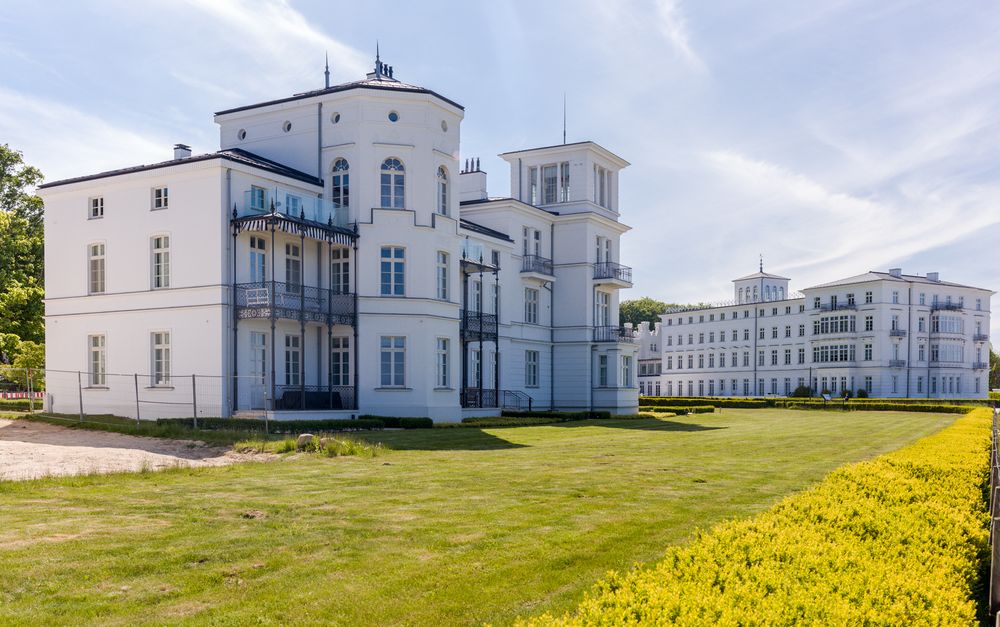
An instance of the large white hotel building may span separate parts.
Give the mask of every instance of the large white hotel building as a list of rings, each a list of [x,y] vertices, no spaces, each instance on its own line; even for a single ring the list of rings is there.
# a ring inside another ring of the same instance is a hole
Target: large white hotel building
[[[141,397],[143,417],[190,414],[190,374],[210,377],[219,397],[209,416],[264,410],[276,418],[370,414],[426,416],[441,420],[496,413],[500,408],[633,411],[637,410],[637,345],[618,325],[619,290],[631,287],[631,270],[620,261],[619,174],[629,163],[592,141],[502,153],[510,168],[510,196],[487,198],[485,174],[474,160],[459,157],[463,106],[433,91],[397,80],[392,68],[378,60],[366,79],[216,113],[222,150],[197,156],[180,144],[169,161],[48,183],[39,190],[45,202],[47,368],[80,373],[82,384],[50,374],[48,392],[53,411],[135,414]]]
[[[640,347],[639,383],[641,396],[751,396],[788,395],[801,386],[811,387],[814,394],[864,390],[872,397],[983,398],[988,393],[990,305],[992,291],[942,280],[936,272],[920,276],[903,274],[901,269],[867,273],[811,287],[798,294],[789,293],[787,278],[761,271],[735,280],[733,300],[719,305],[683,308],[667,311],[656,325],[640,324],[637,337]]]

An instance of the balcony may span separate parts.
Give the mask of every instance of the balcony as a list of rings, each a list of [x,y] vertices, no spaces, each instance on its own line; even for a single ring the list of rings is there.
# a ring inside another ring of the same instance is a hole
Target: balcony
[[[463,271],[467,273],[475,273],[494,272],[499,270],[499,261],[498,254],[487,248],[481,243],[466,239],[461,241],[461,266]]]
[[[243,193],[242,203],[236,206],[236,218],[259,216],[271,213],[273,206],[274,212],[294,219],[306,220],[323,225],[351,228],[349,221],[349,208],[333,202],[280,187],[268,188],[255,187]]]
[[[275,396],[272,410],[330,410],[357,409],[354,386],[283,385],[275,387]]]
[[[851,310],[857,310],[856,304],[852,303],[838,303],[836,304],[829,303],[825,304],[820,304],[820,311],[828,312],[832,311]]]
[[[273,281],[235,284],[235,304],[237,318],[244,319],[277,318],[334,325],[338,324],[355,325],[355,294],[338,292],[327,289]]]
[[[902,368],[906,366],[906,360],[892,359],[894,360],[889,360],[889,368]]]
[[[613,262],[600,262],[593,264],[593,276],[595,283],[625,288],[632,287],[632,268]]]
[[[989,336],[986,334],[976,333],[978,334],[974,334],[973,339],[974,342],[986,342],[989,340]]]
[[[464,408],[493,408],[498,407],[498,397],[497,390],[493,389],[463,388],[461,394],[461,406]]]
[[[498,334],[498,324],[496,315],[476,311],[462,310],[461,331],[463,341],[496,341]]]
[[[900,329],[892,329],[888,332],[890,337],[906,337],[908,331]]]
[[[635,330],[632,330],[617,326],[594,326],[593,342],[624,343],[635,343]]]
[[[522,266],[521,273],[531,278],[535,278],[546,281],[550,281],[554,275],[553,270],[553,264],[552,260],[538,255],[524,255],[522,259]]]
[[[985,362],[974,362],[973,365],[973,369],[978,370],[988,370],[990,366],[989,367],[989,363]]]
[[[954,303],[946,302],[944,303],[936,302],[931,304],[931,311],[961,311],[964,309],[963,304],[959,303]]]

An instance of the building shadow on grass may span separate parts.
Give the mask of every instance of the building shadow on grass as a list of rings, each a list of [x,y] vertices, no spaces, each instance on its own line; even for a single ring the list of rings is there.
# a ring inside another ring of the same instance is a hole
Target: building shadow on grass
[[[619,420],[612,419],[608,420],[588,420],[557,423],[550,426],[563,427],[579,427],[596,426],[608,428],[624,429],[648,431],[680,432],[700,432],[727,429],[727,426],[709,426],[691,423],[678,422],[664,419],[651,419]]]
[[[525,448],[526,445],[514,443],[479,428],[468,427],[408,430],[395,432],[374,432],[357,434],[357,436],[373,443],[380,442],[394,450],[423,450],[427,451],[448,450],[496,450]]]

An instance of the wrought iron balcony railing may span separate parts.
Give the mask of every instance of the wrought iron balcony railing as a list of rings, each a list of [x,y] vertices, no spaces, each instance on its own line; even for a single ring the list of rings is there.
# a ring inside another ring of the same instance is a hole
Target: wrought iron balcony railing
[[[623,327],[613,326],[594,326],[593,341],[598,342],[635,343],[635,330],[627,329]]]
[[[889,332],[890,337],[904,337],[907,335],[907,331],[902,329],[891,329]]]
[[[476,340],[491,341],[497,339],[498,329],[497,316],[494,314],[489,314],[477,311],[462,310],[461,329],[463,340]]]
[[[282,385],[275,388],[275,396],[273,403],[273,410],[324,410],[357,409],[354,386],[289,385]]]
[[[238,318],[269,318],[272,314],[277,318],[308,321],[332,324],[355,325],[355,294],[343,293],[328,289],[274,281],[256,282],[235,284],[235,304]]]
[[[242,217],[269,214],[273,208],[276,213],[297,219],[304,219],[319,223],[342,227],[349,227],[349,208],[340,204],[284,188],[278,187],[268,188],[254,187],[243,193],[242,203],[238,203],[236,209],[237,217]]]
[[[461,395],[461,406],[464,408],[489,408],[498,407],[498,397],[497,390],[493,389],[463,388]]]
[[[616,280],[631,284],[632,282],[632,268],[627,266],[612,262],[600,262],[593,264],[594,279],[609,279]]]
[[[974,342],[985,342],[989,340],[989,336],[986,334],[976,333],[978,334],[974,334],[973,338]]]
[[[552,260],[538,255],[525,255],[522,260],[522,267],[521,272],[524,273],[528,272],[541,274],[549,276],[553,276],[553,264]]]
[[[852,303],[840,303],[834,304],[829,303],[825,304],[820,304],[820,311],[829,311],[852,310],[857,310],[856,304]]]
[[[973,369],[979,370],[984,369],[989,369],[989,364],[986,362],[974,362],[973,365]]]
[[[892,359],[894,360],[889,360],[889,368],[901,368],[906,366],[906,360]]]
[[[931,308],[932,311],[937,311],[941,310],[948,311],[960,311],[964,309],[963,304],[959,303],[950,303],[946,302],[944,303],[938,302],[936,303],[932,303]]]

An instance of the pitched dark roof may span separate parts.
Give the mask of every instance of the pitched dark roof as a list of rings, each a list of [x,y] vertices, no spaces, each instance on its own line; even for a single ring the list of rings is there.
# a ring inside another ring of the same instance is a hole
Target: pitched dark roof
[[[509,237],[505,234],[501,232],[470,221],[464,218],[460,218],[460,226],[468,230],[484,235],[512,243],[514,240]]]
[[[553,215],[560,215],[559,212],[553,211],[527,203],[511,197],[492,197],[484,199],[477,199],[462,201],[460,201],[460,206],[472,206],[494,202],[512,202]]]
[[[465,111],[463,106],[431,90],[421,87],[382,77],[383,78],[370,78],[338,85],[327,88],[300,93],[289,97],[238,107],[216,112],[216,116],[300,100],[355,89],[371,89],[376,90],[399,91],[431,95],[459,109]]]
[[[151,164],[147,164],[107,171],[95,174],[54,181],[38,186],[42,189],[86,181],[181,165],[215,159],[224,159],[237,163],[248,165],[280,175],[315,185],[323,186],[322,179],[241,149],[230,149],[205,154]]]

